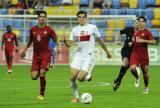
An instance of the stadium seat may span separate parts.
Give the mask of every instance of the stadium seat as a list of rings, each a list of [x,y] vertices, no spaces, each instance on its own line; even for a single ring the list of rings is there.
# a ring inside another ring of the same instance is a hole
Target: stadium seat
[[[118,10],[116,9],[109,9],[108,13],[109,11],[109,15],[117,15],[118,14]]]
[[[154,16],[153,15],[153,9],[151,8],[149,9],[145,9],[145,12],[147,20],[152,20]]]
[[[155,2],[156,5],[160,5],[160,0],[156,0],[156,4]]]
[[[62,5],[62,0],[51,0],[52,5]]]
[[[135,8],[135,10],[138,6],[138,0],[129,0],[129,8]]]
[[[127,9],[119,9],[118,12],[119,15],[126,15],[127,14],[127,10],[126,12]]]
[[[119,19],[120,20],[116,20],[116,28],[121,29],[125,27],[125,20]]]
[[[18,2],[18,0],[11,0],[11,4],[14,5],[16,5]]]
[[[73,0],[73,4],[80,4],[80,0]]]
[[[106,41],[113,41],[114,37],[114,31],[112,30],[107,30],[105,33],[106,37]]]
[[[102,9],[98,8],[94,8],[93,11],[93,15],[101,15],[102,13]]]
[[[5,15],[9,14],[8,13],[8,9],[7,9],[3,8],[5,9],[0,9],[0,14]]]
[[[129,0],[122,0],[120,1],[121,7],[128,7],[129,5]]]
[[[138,3],[138,8],[143,9],[147,8],[146,7],[146,0],[139,0]]]
[[[116,27],[115,20],[109,20],[107,22],[108,24],[108,28],[113,29],[117,28]]]
[[[160,27],[160,20],[156,19],[153,19],[152,22],[152,27]]]
[[[120,0],[112,0],[112,8],[119,9],[120,7]]]
[[[133,26],[134,21],[132,20],[126,20],[126,22],[125,26],[128,27]]]
[[[159,39],[159,34],[160,36],[159,31],[160,30],[155,29],[151,29],[151,31],[153,35],[154,39],[157,39],[155,40]]]
[[[151,28],[152,27],[152,23],[151,20],[147,20],[146,24],[146,28],[147,27]]]
[[[155,8],[153,11],[154,13],[154,18],[156,19],[160,19],[160,9],[159,8]]]
[[[80,0],[80,6],[83,6],[81,7],[85,6],[89,6],[90,0]]]
[[[146,4],[149,6],[155,6],[156,4],[156,0],[147,0]]]
[[[13,31],[16,35],[18,39],[19,37],[20,39],[21,31],[17,29],[15,29]]]

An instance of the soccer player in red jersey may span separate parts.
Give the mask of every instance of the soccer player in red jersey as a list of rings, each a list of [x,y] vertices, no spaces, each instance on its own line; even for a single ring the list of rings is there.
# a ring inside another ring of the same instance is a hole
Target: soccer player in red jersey
[[[48,14],[44,11],[40,11],[39,13],[38,11],[38,21],[39,19],[38,25],[31,27],[30,31],[30,35],[29,40],[21,54],[21,56],[22,58],[25,54],[25,52],[29,46],[33,43],[33,59],[31,71],[31,76],[33,80],[37,80],[37,79],[40,75],[40,95],[36,98],[39,100],[43,100],[44,98],[45,89],[46,85],[46,81],[45,76],[49,66],[51,57],[51,50],[49,46],[49,42],[51,37],[54,42],[55,40],[57,44],[57,48],[58,52],[61,52],[61,46],[57,39],[57,36],[54,30],[50,27],[46,25],[47,15]]]
[[[135,31],[133,39],[133,49],[130,62],[130,70],[131,68],[132,72],[135,72],[136,74],[136,66],[139,65],[140,65],[143,75],[145,88],[144,87],[144,92],[142,93],[147,94],[148,94],[148,85],[149,79],[148,70],[149,62],[148,47],[147,49],[148,44],[155,44],[155,41],[152,34],[149,30],[145,28],[146,20],[146,18],[142,16],[138,18],[139,24],[139,29]]]
[[[8,73],[11,74],[12,72],[12,64],[13,56],[14,48],[17,53],[18,51],[18,42],[16,36],[16,34],[12,32],[12,27],[10,25],[6,25],[8,26],[5,28],[7,28],[7,32],[4,33],[2,37],[2,42],[1,49],[3,52],[4,48],[5,45],[5,54],[8,67]],[[16,47],[15,49],[14,43],[15,42]]]

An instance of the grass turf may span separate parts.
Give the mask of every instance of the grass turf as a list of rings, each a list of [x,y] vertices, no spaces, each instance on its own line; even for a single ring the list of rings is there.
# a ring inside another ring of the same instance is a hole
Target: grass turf
[[[92,96],[93,100],[91,104],[84,104],[80,103],[76,104],[70,103],[71,97],[72,99],[71,90],[69,84],[70,83],[69,78],[69,74],[70,70],[69,66],[65,65],[65,66],[61,65],[54,67],[56,68],[51,68],[46,77],[47,81],[45,97],[44,101],[37,101],[36,98],[39,93],[39,79],[36,81],[31,80],[30,75],[30,66],[13,66],[13,73],[9,75],[5,72],[7,72],[7,67],[1,65],[0,68],[0,108],[99,108],[152,108],[156,108],[160,107],[159,99],[160,97],[160,84],[159,86],[160,79],[159,66],[150,66],[149,71],[150,78],[149,85],[149,94],[144,96],[143,91],[144,87],[142,74],[141,73],[140,87],[135,89],[134,84],[135,78],[131,74],[129,70],[125,76],[119,89],[115,93],[112,88],[113,86],[113,81],[118,74],[120,66],[95,66],[93,70],[93,80],[90,82],[84,82],[82,83],[78,82],[79,92],[81,94],[85,92],[89,92]]]

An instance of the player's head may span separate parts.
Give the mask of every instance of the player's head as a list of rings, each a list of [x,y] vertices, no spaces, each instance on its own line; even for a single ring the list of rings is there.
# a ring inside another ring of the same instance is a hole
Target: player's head
[[[6,28],[8,33],[9,33],[13,30],[12,29],[11,25],[7,25]]]
[[[80,25],[82,25],[86,24],[87,18],[87,12],[82,10],[80,10],[79,12],[78,10],[77,17],[78,21]]]
[[[145,27],[146,23],[146,18],[144,16],[140,16],[139,18],[138,16],[139,28],[141,29]]]
[[[47,13],[44,11],[39,11],[38,14],[39,23],[44,24],[46,22],[47,18]]]
[[[135,20],[133,25],[135,29],[138,29],[139,27],[139,23],[137,18],[136,20]]]

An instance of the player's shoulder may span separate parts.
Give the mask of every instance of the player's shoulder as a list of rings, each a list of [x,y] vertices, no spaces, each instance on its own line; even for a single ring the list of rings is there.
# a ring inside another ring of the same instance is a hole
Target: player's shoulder
[[[36,25],[34,26],[33,26],[29,29],[32,30],[37,29],[38,26]]]
[[[96,27],[98,27],[96,25],[88,23],[87,26],[95,28]]]

